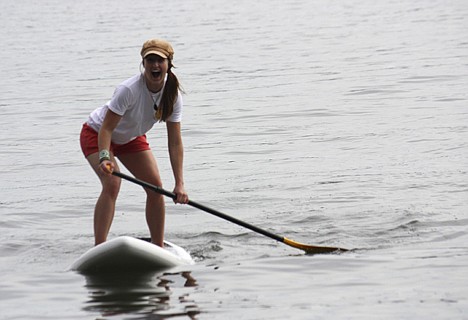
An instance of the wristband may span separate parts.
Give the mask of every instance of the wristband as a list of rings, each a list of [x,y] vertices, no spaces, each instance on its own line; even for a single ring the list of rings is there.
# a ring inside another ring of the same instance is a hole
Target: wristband
[[[101,163],[105,160],[110,160],[110,152],[108,150],[104,149],[99,152],[99,162]]]

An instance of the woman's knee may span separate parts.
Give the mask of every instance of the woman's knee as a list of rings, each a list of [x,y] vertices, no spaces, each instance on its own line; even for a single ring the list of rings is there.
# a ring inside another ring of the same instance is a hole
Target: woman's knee
[[[152,202],[164,204],[164,197],[163,195],[158,193],[151,189],[146,189],[145,187],[146,196],[147,194],[147,199]]]
[[[115,177],[111,176],[113,177],[105,177],[101,179],[102,185],[102,192],[111,197],[112,198],[116,199],[120,190],[121,180],[120,178]]]

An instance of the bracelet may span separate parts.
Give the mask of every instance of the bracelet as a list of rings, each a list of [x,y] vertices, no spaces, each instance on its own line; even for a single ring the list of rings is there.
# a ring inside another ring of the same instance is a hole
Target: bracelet
[[[110,160],[110,152],[108,150],[104,149],[99,152],[99,162],[101,163],[106,160]]]

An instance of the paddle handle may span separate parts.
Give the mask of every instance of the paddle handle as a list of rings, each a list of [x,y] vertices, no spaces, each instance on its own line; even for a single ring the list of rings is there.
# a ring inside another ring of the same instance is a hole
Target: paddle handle
[[[245,222],[216,210],[194,201],[190,200],[187,204],[191,206],[199,209],[221,218],[256,232],[280,242],[284,242],[284,237],[274,234],[268,231]],[[116,176],[132,182],[146,188],[173,199],[176,199],[176,195],[173,193],[155,185],[153,185],[141,180],[122,173],[121,172],[113,171],[112,174]]]

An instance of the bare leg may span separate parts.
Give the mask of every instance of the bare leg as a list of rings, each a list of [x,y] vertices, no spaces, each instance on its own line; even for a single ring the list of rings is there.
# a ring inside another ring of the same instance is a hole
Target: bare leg
[[[142,152],[120,155],[119,159],[125,166],[136,178],[141,179],[153,185],[162,186],[162,182],[160,176],[156,161],[151,150],[143,151]],[[150,233],[152,242],[157,245],[163,247],[165,220],[165,204],[163,196],[149,189],[145,189],[147,195],[146,208],[146,219]]]
[[[87,159],[91,166],[98,176],[101,182],[102,188],[101,193],[96,204],[94,214],[94,227],[95,245],[105,242],[113,220],[116,200],[120,189],[120,178],[102,173],[98,168],[99,162],[99,158],[97,152],[88,156]],[[116,169],[118,169],[117,163],[116,165]]]

